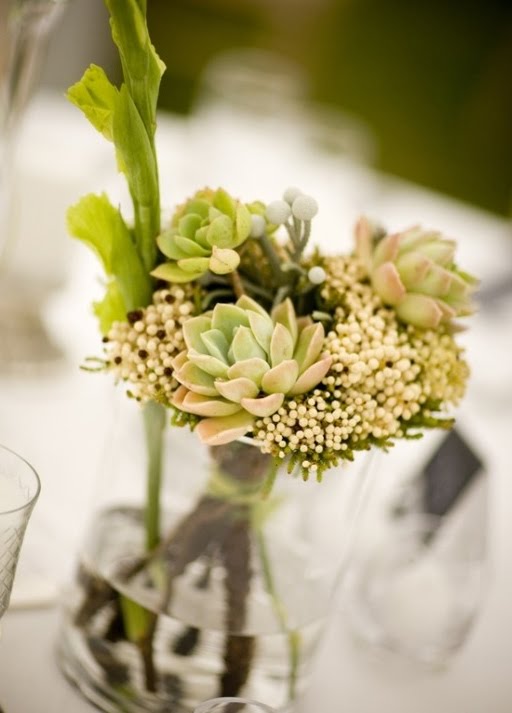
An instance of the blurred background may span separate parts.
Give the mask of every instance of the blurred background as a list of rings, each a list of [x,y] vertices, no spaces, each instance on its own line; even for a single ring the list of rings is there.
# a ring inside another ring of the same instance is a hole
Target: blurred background
[[[213,86],[218,93],[225,88],[229,101],[246,101],[235,69],[245,69],[242,80],[264,88],[257,106],[265,111],[307,117],[302,129],[313,139],[374,167],[504,215],[510,215],[512,173],[512,4],[506,0],[463,0],[416,2],[405,0],[173,0],[148,0],[150,32],[167,67],[161,94],[161,108],[184,115],[204,110]],[[43,84],[64,90],[91,61],[109,66],[113,77],[118,73],[102,0],[74,0],[52,41]],[[264,50],[266,54],[248,55],[245,49]]]

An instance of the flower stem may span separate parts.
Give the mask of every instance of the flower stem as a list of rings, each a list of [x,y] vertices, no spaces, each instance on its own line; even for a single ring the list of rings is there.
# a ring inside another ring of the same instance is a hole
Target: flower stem
[[[259,239],[263,250],[268,261],[275,278],[276,282],[278,285],[282,284],[283,276],[279,257],[274,248],[270,239],[266,233],[263,233]]]
[[[261,489],[261,495],[262,499],[267,499],[271,493],[277,476],[280,463],[280,459],[276,458],[275,457],[264,482]]]
[[[160,539],[160,496],[162,469],[163,447],[163,435],[166,417],[165,407],[152,401],[145,405],[143,412],[147,457],[147,469],[145,521],[146,545],[146,550],[151,550],[156,547]]]
[[[230,279],[233,290],[237,299],[244,295],[245,291],[243,286],[239,272],[236,270],[230,273]]]
[[[298,668],[300,657],[300,633],[296,630],[290,629],[288,622],[288,617],[286,609],[277,592],[272,571],[266,543],[262,530],[258,529],[256,533],[256,537],[262,566],[263,576],[267,590],[272,600],[276,616],[283,631],[287,633],[289,656],[289,665],[290,669],[288,687],[288,695],[290,701],[294,700],[296,692],[296,687],[298,672]]]

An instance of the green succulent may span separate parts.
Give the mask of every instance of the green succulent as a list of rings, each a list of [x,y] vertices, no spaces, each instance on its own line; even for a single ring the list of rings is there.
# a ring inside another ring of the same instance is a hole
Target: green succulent
[[[230,273],[237,269],[241,258],[236,250],[249,236],[251,229],[251,214],[244,204],[234,199],[222,189],[212,191],[208,189],[197,193],[180,208],[174,216],[170,227],[157,238],[158,249],[170,260],[159,265],[151,274],[155,277],[173,283],[185,283],[195,280],[208,271],[221,275]]]
[[[271,416],[281,407],[286,396],[292,396],[308,392],[322,380],[331,366],[331,357],[322,357],[324,329],[321,323],[314,323],[309,317],[297,319],[292,302],[288,299],[275,308],[270,315],[255,301],[244,295],[234,304],[217,304],[212,312],[188,319],[182,327],[187,348],[174,359],[174,376],[181,385],[175,393],[172,403],[179,410],[202,417],[196,428],[199,438],[208,445],[220,445],[239,438],[249,430],[255,419]]]
[[[394,307],[398,317],[405,322],[421,328],[435,328],[453,318],[471,314],[475,310],[470,298],[479,282],[474,277],[457,269],[454,263],[455,241],[444,239],[439,232],[425,231],[417,227],[402,232],[389,235],[375,234],[374,227],[363,217],[356,226],[356,252],[365,265],[375,291],[386,304]]]

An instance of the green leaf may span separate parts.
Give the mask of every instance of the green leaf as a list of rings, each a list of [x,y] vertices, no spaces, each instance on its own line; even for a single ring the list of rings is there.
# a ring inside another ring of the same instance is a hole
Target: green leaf
[[[154,136],[156,125],[155,119],[157,102],[161,77],[165,70],[165,65],[158,56],[150,40],[146,20],[146,2],[141,0],[106,0],[106,4],[111,15],[111,26],[113,39],[118,48],[122,64],[124,79],[134,103],[150,138]]]
[[[228,248],[224,249],[213,246],[212,255],[209,261],[209,269],[214,273],[220,275],[228,274],[236,270],[240,262],[240,257],[237,252]]]
[[[244,204],[239,203],[237,208],[236,217],[236,242],[233,248],[241,244],[246,240],[250,233],[252,224],[251,219],[251,214]]]
[[[235,220],[236,210],[235,202],[227,192],[223,189],[219,188],[214,195],[213,201],[213,205],[220,211],[227,216],[233,221]]]
[[[124,302],[125,312],[147,305],[151,302],[152,288],[150,277],[146,272],[131,237],[130,232],[120,213],[110,202],[105,194],[99,195],[89,194],[81,199],[78,203],[68,209],[67,218],[67,226],[70,234],[87,244],[99,257],[107,275],[116,278],[119,292]]]
[[[192,257],[207,257],[210,255],[210,251],[207,250],[193,240],[187,238],[180,235],[175,236],[176,245],[184,252],[188,255]]]
[[[117,282],[113,279],[108,283],[106,293],[102,301],[93,303],[93,310],[95,315],[98,319],[101,333],[105,335],[109,332],[113,323],[117,321],[124,321],[126,318],[126,312],[127,312],[123,298]]]
[[[114,141],[125,171],[134,205],[135,217],[135,230],[138,246],[145,266],[148,271],[154,267],[156,256],[156,237],[160,231],[160,218],[158,172],[153,148],[140,115],[125,85],[120,90],[117,110],[114,115],[113,129]]]
[[[209,213],[210,205],[207,201],[203,199],[193,198],[187,202],[186,209],[186,214],[195,214],[200,216],[203,220],[207,218]]]
[[[179,232],[183,237],[193,240],[196,232],[201,226],[202,219],[200,215],[196,214],[191,214],[189,213],[179,220],[178,226]]]
[[[80,81],[69,88],[66,96],[68,100],[80,109],[95,128],[109,140],[113,141],[112,123],[118,97],[118,90],[109,80],[102,68],[92,64],[85,72]]]
[[[234,243],[233,223],[229,217],[225,215],[221,215],[214,218],[208,229],[207,236],[208,243],[212,246],[216,246],[220,248],[231,248]]]
[[[182,269],[189,273],[198,273],[202,274],[208,270],[209,262],[209,258],[199,257],[188,257],[178,261],[178,266]]]
[[[156,278],[172,283],[184,283],[193,281],[202,275],[205,271],[195,272],[188,272],[181,269],[176,263],[165,263],[160,265],[151,272],[151,275]]]
[[[173,260],[179,260],[188,257],[188,253],[179,248],[175,240],[176,236],[173,230],[165,231],[157,237],[157,245],[161,252],[167,257]]]

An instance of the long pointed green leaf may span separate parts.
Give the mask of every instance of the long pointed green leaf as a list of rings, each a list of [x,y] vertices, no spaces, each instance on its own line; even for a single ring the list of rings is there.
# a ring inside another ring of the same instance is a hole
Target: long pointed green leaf
[[[125,85],[124,84],[119,93],[118,108],[114,115],[113,131],[116,147],[123,164],[134,204],[135,220],[135,231],[139,250],[145,266],[149,272],[154,266],[156,258],[156,237],[160,231],[160,216],[158,174],[156,161],[152,146],[136,107]]]
[[[105,0],[111,16],[111,26],[113,39],[118,48],[123,69],[124,79],[150,138],[154,136],[156,110],[160,81],[165,68],[164,64],[158,56],[150,40],[146,20],[146,3],[139,0]]]

